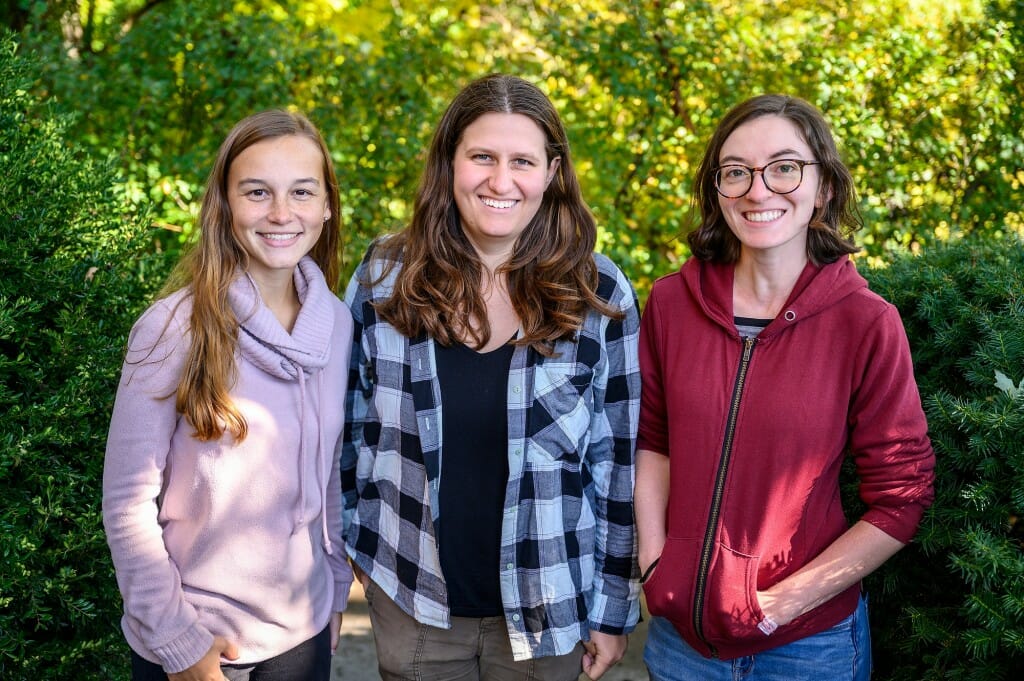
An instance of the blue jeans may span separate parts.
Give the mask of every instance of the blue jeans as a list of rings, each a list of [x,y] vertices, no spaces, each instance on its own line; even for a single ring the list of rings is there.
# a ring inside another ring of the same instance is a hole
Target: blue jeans
[[[328,625],[319,634],[294,648],[270,659],[253,665],[221,665],[221,671],[228,681],[328,681],[331,672],[330,629]],[[147,661],[132,650],[131,659],[132,681],[167,681],[168,676],[160,665]]]
[[[643,657],[652,681],[819,681],[869,681],[871,673],[871,645],[866,603],[862,596],[854,613],[830,629],[755,655],[726,660],[704,658],[683,641],[670,622],[663,618],[652,616]]]

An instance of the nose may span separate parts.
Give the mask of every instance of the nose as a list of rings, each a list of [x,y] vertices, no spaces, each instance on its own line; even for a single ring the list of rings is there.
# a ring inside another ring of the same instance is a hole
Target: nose
[[[763,170],[755,170],[751,186],[746,195],[747,198],[756,201],[770,196],[774,193],[768,189]]]
[[[268,218],[271,222],[278,223],[282,223],[287,222],[290,218],[291,211],[287,197],[274,197],[271,201],[269,209]]]
[[[488,182],[489,188],[494,192],[498,194],[503,194],[510,190],[512,186],[511,171],[508,167],[502,164],[496,164],[490,176]]]

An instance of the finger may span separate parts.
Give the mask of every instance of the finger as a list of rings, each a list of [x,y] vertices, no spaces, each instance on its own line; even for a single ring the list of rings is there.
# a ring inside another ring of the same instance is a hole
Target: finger
[[[239,656],[239,652],[235,644],[224,639],[221,639],[221,656],[229,660],[236,660]]]
[[[340,633],[343,615],[339,612],[332,614],[329,627],[330,637],[330,647],[331,655],[334,655],[340,642]]]
[[[596,658],[590,668],[584,670],[592,681],[596,681],[602,677],[608,670],[611,666],[605,661],[599,658]]]

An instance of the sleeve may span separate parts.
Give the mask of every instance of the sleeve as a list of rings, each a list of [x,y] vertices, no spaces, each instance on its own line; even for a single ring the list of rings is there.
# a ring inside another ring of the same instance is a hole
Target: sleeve
[[[659,286],[656,284],[650,295],[640,323],[639,342],[639,361],[642,384],[640,413],[637,448],[662,454],[668,456],[669,450],[667,418],[665,404],[665,394],[662,382],[664,374],[661,367],[661,354],[659,350],[659,330],[657,317],[659,294]]]
[[[911,541],[925,511],[934,499],[934,454],[927,432],[927,424],[914,376],[909,345],[898,311],[887,303],[885,310],[872,326],[856,358],[854,374],[860,377],[851,401],[849,422],[850,430],[850,447],[860,481],[860,496],[868,508],[863,519],[904,543]]]
[[[213,644],[213,635],[199,623],[198,614],[184,598],[179,571],[167,553],[158,516],[164,472],[168,465],[171,442],[179,422],[174,398],[187,354],[188,340],[183,315],[176,314],[184,305],[173,307],[159,301],[142,316],[132,330],[113,410],[104,463],[102,509],[104,526],[125,608],[124,627],[154,654],[168,673],[179,672],[196,663]]]
[[[585,460],[593,481],[596,512],[595,573],[589,606],[590,629],[616,635],[626,634],[634,629],[639,618],[639,575],[633,501],[635,470],[635,450],[640,398],[640,379],[638,361],[639,314],[636,295],[630,283],[618,269],[614,268],[615,295],[609,301],[623,312],[624,319],[607,319],[602,339],[607,359],[607,384],[603,394],[596,393],[591,429],[592,433]]]
[[[340,612],[346,609],[354,573],[344,550],[343,527],[343,498],[341,486],[341,449],[344,441],[343,437],[339,439],[328,480],[326,514],[327,528],[330,545],[335,548],[327,556],[334,578],[334,593],[333,612]],[[341,335],[342,365],[347,367],[350,362],[351,316],[347,307],[339,303],[339,313],[345,320]],[[347,392],[347,378],[346,383],[342,388]]]
[[[364,306],[369,303],[370,290],[361,283],[367,272],[369,252],[350,280],[345,295],[345,301],[351,312],[353,320],[351,350],[346,396],[344,433],[341,446],[340,467],[340,478],[343,497],[343,533],[348,539],[348,532],[353,520],[358,500],[357,477],[357,465],[363,437],[363,431],[372,389],[371,379],[372,369],[364,341],[365,327]]]

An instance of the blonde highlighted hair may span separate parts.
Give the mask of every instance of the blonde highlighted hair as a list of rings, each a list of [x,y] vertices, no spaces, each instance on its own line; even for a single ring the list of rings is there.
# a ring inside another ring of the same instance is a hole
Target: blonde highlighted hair
[[[232,162],[246,149],[264,140],[293,135],[310,139],[319,147],[323,160],[323,172],[330,212],[321,235],[309,254],[322,271],[331,290],[337,292],[340,270],[340,202],[337,180],[326,144],[316,127],[302,114],[283,110],[269,110],[249,116],[235,125],[221,145],[207,181],[199,216],[199,236],[179,261],[161,292],[161,297],[184,288],[189,290],[192,306],[189,328],[191,339],[187,360],[176,394],[176,407],[195,429],[195,437],[204,441],[217,440],[227,431],[239,442],[247,436],[247,423],[231,400],[229,392],[236,378],[235,354],[239,323],[228,303],[228,289],[237,274],[248,267],[248,256],[235,237],[232,226],[233,220],[227,196],[227,181]]]

